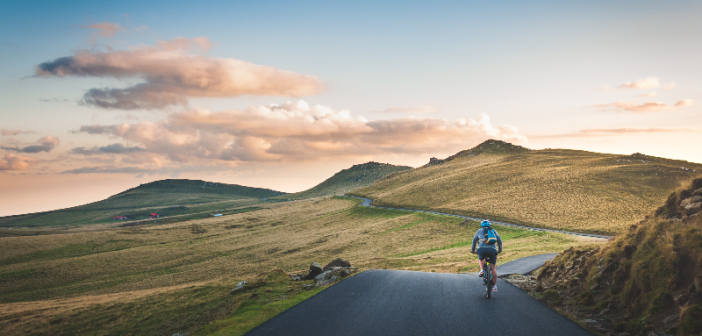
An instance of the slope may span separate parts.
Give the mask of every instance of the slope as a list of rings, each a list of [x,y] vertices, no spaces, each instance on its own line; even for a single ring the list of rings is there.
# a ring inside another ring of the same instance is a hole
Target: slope
[[[350,168],[342,170],[313,188],[297,193],[284,195],[276,198],[285,199],[302,199],[343,194],[369,185],[386,176],[393,173],[411,169],[411,167],[405,166],[399,166],[371,161],[366,163],[355,165]]]
[[[702,179],[697,179],[686,189],[673,193],[662,207],[644,221],[630,227],[628,231],[601,248],[575,248],[567,250],[545,266],[539,274],[537,287],[551,289],[534,295],[578,319],[588,317],[590,326],[602,334],[612,332],[649,335],[649,331],[678,335],[700,335],[702,331],[702,218],[699,213],[702,206]]]
[[[509,221],[534,226],[594,233],[615,234],[641,219],[656,208],[671,192],[690,179],[700,175],[702,164],[658,158],[637,153],[632,155],[615,155],[563,149],[530,150],[497,140],[489,140],[472,149],[461,152],[445,160],[433,160],[429,165],[395,174],[349,194],[374,199],[374,205],[429,210]]]
[[[233,184],[216,183],[197,180],[167,179],[141,185],[110,197],[104,200],[70,208],[15,216],[0,217],[0,227],[43,227],[105,223],[112,222],[114,216],[125,216],[130,220],[146,219],[152,211],[162,216],[183,215],[227,209],[258,203],[264,198],[268,198],[284,194],[274,190],[247,187]]]

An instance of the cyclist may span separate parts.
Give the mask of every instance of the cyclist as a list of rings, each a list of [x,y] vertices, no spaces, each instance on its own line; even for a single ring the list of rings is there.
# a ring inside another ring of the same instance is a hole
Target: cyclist
[[[492,272],[493,286],[493,291],[497,291],[496,282],[497,277],[496,266],[497,254],[502,252],[502,242],[500,236],[495,230],[491,228],[491,224],[489,220],[483,220],[481,223],[481,227],[476,233],[472,242],[471,253],[476,254],[476,243],[478,243],[477,253],[479,258],[480,268],[481,269],[479,274],[480,278],[484,275],[485,261],[486,257],[490,263],[490,271]],[[486,241],[488,237],[488,230],[492,230],[496,239],[496,243],[489,243]],[[499,251],[496,246],[497,244],[499,247]]]

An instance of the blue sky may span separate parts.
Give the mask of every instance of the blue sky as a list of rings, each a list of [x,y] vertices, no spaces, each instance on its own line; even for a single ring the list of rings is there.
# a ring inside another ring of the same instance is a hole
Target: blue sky
[[[702,152],[684,144],[698,142],[701,137],[702,53],[702,4],[698,1],[627,1],[439,2],[377,1],[342,3],[289,1],[223,2],[89,2],[7,1],[0,4],[0,126],[7,133],[0,137],[0,183],[7,190],[29,190],[29,184],[52,185],[41,193],[50,195],[64,184],[84,186],[83,198],[60,199],[48,197],[42,204],[0,209],[0,215],[48,209],[99,199],[139,183],[170,177],[196,178],[292,191],[307,189],[344,167],[369,160],[418,166],[433,156],[442,157],[472,146],[489,137],[499,137],[533,148],[557,147],[626,154],[638,152],[702,163]],[[240,60],[318,79],[319,90],[296,97],[283,94],[212,94],[201,92],[185,94],[187,105],[142,109],[106,109],[85,103],[85,93],[92,89],[122,89],[136,86],[149,76],[163,76],[145,70],[134,76],[93,75],[83,76],[35,75],[37,65],[84,52],[107,55],[140,48],[154,48],[164,41],[205,37],[214,44],[207,53],[187,52],[215,63],[226,59]],[[91,134],[77,131],[83,126],[129,124],[134,128],[148,122],[164,126],[157,132],[174,132],[176,120],[193,117],[193,111],[206,111],[219,118],[248,118],[255,113],[248,108],[301,100],[310,106],[321,105],[335,112],[331,115],[374,127],[374,140],[386,144],[363,152],[363,140],[344,133],[329,133],[327,140],[306,138],[307,153],[285,136],[255,135],[244,144],[240,133],[256,133],[240,126],[224,131],[195,127],[190,136],[204,137],[209,132],[231,140],[216,148],[200,142],[201,151],[217,151],[240,141],[241,151],[231,154],[174,157],[179,147],[114,133]],[[383,133],[382,127],[417,129],[431,124],[433,131],[407,135],[415,142],[410,147],[393,143],[393,133]],[[77,155],[75,148],[100,148],[117,143],[137,151],[131,154],[102,152],[98,155]],[[101,31],[85,27],[106,22],[123,28],[112,37],[96,36]],[[39,145],[51,146],[49,150],[31,154],[21,149]],[[480,125],[467,130],[457,119],[473,120]],[[92,181],[101,181],[105,188],[88,188]],[[21,191],[26,198],[36,197],[36,191]],[[459,128],[454,133],[440,131],[447,127]],[[228,110],[247,111],[233,114],[219,113]]]

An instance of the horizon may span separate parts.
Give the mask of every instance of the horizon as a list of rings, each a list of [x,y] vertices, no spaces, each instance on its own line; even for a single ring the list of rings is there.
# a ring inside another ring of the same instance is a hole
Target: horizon
[[[92,203],[138,185],[164,179],[192,179],[292,192],[305,191],[351,165],[372,161],[417,167],[427,163],[431,157],[444,158],[493,138],[532,149],[559,148],[619,155],[636,153],[702,164],[702,151],[694,149],[702,134],[702,84],[698,60],[702,55],[701,3],[693,1],[668,2],[634,1],[555,4],[541,1],[529,3],[385,2],[334,4],[313,1],[238,3],[137,2],[127,1],[116,3],[4,3],[0,14],[0,156],[0,216],[46,211]]]

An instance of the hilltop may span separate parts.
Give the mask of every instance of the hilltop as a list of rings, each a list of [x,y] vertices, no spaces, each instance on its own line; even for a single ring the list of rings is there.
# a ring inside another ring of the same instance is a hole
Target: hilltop
[[[267,189],[255,188],[232,184],[210,182],[199,180],[167,179],[140,185],[100,201],[70,208],[15,216],[0,217],[0,227],[44,227],[106,223],[114,222],[113,216],[126,216],[128,220],[138,220],[147,219],[150,213],[157,213],[161,216],[177,216],[214,211],[219,211],[259,203],[261,199],[282,195],[286,193]]]
[[[702,179],[696,179],[688,188],[672,193],[664,204],[643,221],[630,227],[626,232],[604,246],[595,248],[570,248],[545,266],[540,272],[536,284],[525,289],[536,292],[536,296],[578,320],[585,318],[589,327],[603,334],[627,332],[631,334],[649,334],[653,329],[657,334],[698,335],[702,332],[702,215]]]
[[[694,178],[701,176],[702,164],[654,157],[642,154],[622,155],[598,153],[577,150],[557,149],[532,150],[497,140],[489,140],[469,150],[462,151],[443,160],[434,159],[424,166],[394,174],[371,185],[354,191],[349,194],[374,199],[374,205],[402,208],[422,209],[509,221],[534,226],[594,233],[615,234],[638,222],[658,207],[672,191]]]
[[[404,171],[412,168],[407,166],[400,166],[370,161],[366,163],[355,165],[350,168],[342,170],[313,188],[297,193],[277,197],[281,199],[301,199],[345,194],[346,193],[372,184],[376,181],[393,173]]]

